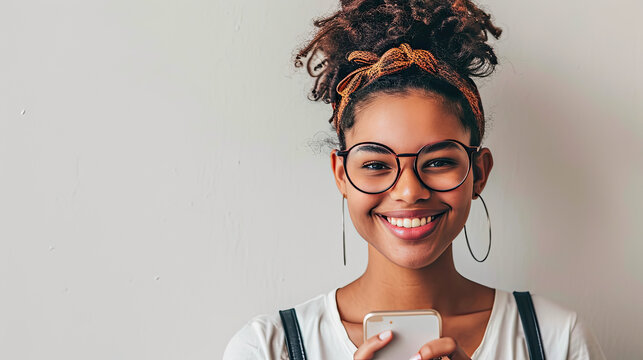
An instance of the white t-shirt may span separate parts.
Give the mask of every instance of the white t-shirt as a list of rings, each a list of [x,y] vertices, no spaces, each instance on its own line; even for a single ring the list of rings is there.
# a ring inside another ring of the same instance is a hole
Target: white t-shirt
[[[308,359],[337,360],[352,359],[357,348],[351,341],[340,319],[336,301],[336,288],[326,294],[322,294],[295,307],[305,349]],[[567,359],[600,360],[605,358],[594,336],[574,312],[565,309],[541,297],[532,295],[547,360]],[[473,355],[472,359],[496,359],[529,360],[527,347],[516,303],[511,293],[496,289],[491,315],[482,342]],[[281,319],[277,311],[273,314],[256,316],[240,329],[229,342],[223,356],[223,360],[254,360],[258,359],[287,360],[288,356]]]

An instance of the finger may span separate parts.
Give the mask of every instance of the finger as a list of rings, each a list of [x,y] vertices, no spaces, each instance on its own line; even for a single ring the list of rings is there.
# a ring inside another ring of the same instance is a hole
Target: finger
[[[431,341],[422,346],[415,358],[410,358],[414,360],[425,360],[444,357],[453,360],[471,360],[468,356],[453,338],[447,337],[442,338]]]
[[[392,338],[392,334],[391,330],[386,330],[366,340],[363,344],[359,346],[358,350],[354,353],[354,360],[367,360],[372,359],[376,351],[380,350],[390,342]]]

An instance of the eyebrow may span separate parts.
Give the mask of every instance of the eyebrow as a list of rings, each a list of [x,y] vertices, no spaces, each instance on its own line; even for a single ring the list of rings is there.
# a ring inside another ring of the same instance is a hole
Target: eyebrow
[[[390,151],[383,147],[378,145],[372,144],[364,144],[359,146],[356,150],[359,152],[365,151],[368,152],[372,152],[380,154],[392,154]]]
[[[447,148],[457,147],[457,145],[449,141],[444,141],[433,144],[428,148],[431,150],[441,150]]]

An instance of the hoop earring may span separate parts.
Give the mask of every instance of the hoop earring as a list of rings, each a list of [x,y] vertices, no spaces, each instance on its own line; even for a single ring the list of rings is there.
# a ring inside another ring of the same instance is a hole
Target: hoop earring
[[[343,261],[345,267],[346,265],[346,254],[345,233],[345,195],[343,195],[342,198],[342,238],[343,246],[342,244],[343,254]]]
[[[481,200],[484,207],[487,219],[489,236],[489,243],[486,255],[485,256],[482,260],[479,260],[474,254],[470,245],[467,233],[466,227],[466,223],[465,222],[464,231],[467,246],[472,256],[477,262],[481,263],[485,261],[489,255],[491,247],[491,227],[489,213],[486,204],[481,196],[482,195],[476,194],[480,199]]]

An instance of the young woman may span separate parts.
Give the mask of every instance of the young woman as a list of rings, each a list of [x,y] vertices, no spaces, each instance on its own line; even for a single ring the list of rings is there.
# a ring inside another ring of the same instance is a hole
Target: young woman
[[[452,242],[464,227],[472,202],[481,196],[493,165],[491,150],[480,146],[484,133],[484,116],[478,91],[471,77],[489,75],[497,62],[494,52],[486,42],[488,33],[497,38],[501,32],[490,20],[490,16],[466,0],[345,0],[338,12],[314,23],[320,29],[311,42],[298,54],[297,65],[302,66],[301,58],[308,57],[308,70],[316,79],[312,97],[332,104],[333,114],[331,121],[337,132],[339,149],[331,152],[331,163],[337,187],[344,198],[356,231],[368,242],[368,265],[363,275],[349,284],[295,306],[307,359],[371,359],[395,337],[394,333],[384,332],[363,341],[362,320],[367,313],[378,310],[436,309],[443,317],[442,338],[426,342],[421,348],[407,350],[409,359],[529,359],[528,350],[516,302],[510,293],[468,280],[457,272],[453,262]],[[595,339],[577,315],[537,295],[533,302],[547,359],[604,359]],[[283,324],[277,312],[254,318],[234,335],[225,351],[224,359],[288,359]]]

